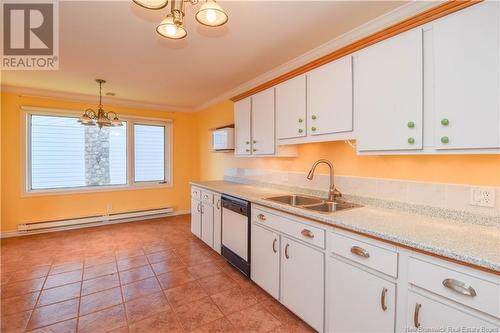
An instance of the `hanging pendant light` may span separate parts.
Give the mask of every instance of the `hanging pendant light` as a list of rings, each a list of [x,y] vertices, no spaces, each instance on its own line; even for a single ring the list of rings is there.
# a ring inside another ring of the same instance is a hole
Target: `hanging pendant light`
[[[114,111],[107,112],[103,109],[102,100],[102,84],[106,82],[105,80],[101,79],[96,79],[96,81],[99,85],[99,104],[97,112],[92,109],[86,109],[78,121],[83,125],[88,126],[93,126],[97,124],[99,128],[113,126],[123,126],[123,124]],[[109,118],[114,115],[113,119]]]
[[[228,16],[219,4],[216,3],[215,0],[207,0],[200,8],[197,13],[195,17],[198,22],[204,25],[213,27],[220,26],[224,24],[228,21]]]
[[[173,14],[168,14],[166,18],[157,26],[156,30],[161,36],[166,37],[172,39],[181,39],[187,36],[187,33],[183,26],[182,19],[180,24],[175,22],[174,23],[174,18]]]
[[[181,39],[187,37],[187,31],[184,29],[183,20],[185,14],[184,5],[187,1],[193,5],[197,5],[199,0],[171,0],[170,12],[167,16],[156,28],[156,30],[161,36],[172,39]],[[212,27],[216,27],[225,24],[228,20],[228,15],[215,0],[206,0],[195,15],[196,20],[201,24]],[[168,0],[132,0],[137,4],[145,8],[154,9],[159,9],[165,7],[167,4]]]
[[[167,6],[168,2],[168,0],[134,0],[132,1],[142,7],[149,9],[158,10],[156,9],[161,9]]]

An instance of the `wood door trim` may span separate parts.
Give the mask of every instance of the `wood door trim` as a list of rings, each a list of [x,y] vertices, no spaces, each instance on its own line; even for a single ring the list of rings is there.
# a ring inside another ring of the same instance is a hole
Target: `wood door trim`
[[[386,28],[345,46],[308,63],[257,86],[249,90],[230,98],[231,101],[235,102],[245,98],[302,74],[347,55],[411,29],[455,12],[478,3],[483,0],[450,0]]]

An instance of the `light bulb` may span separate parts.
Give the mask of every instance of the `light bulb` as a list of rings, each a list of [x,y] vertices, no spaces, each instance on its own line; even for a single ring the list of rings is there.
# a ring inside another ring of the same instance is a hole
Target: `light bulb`
[[[215,22],[217,18],[217,14],[214,9],[209,9],[207,10],[205,15],[208,22]]]
[[[175,36],[177,32],[177,28],[176,26],[172,24],[168,24],[167,26],[166,24],[166,33],[171,36]]]

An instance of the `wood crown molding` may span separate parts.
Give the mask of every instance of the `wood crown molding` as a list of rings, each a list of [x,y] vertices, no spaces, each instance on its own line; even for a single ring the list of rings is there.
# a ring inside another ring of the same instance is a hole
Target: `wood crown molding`
[[[296,68],[288,72],[273,79],[263,83],[249,90],[230,98],[231,101],[235,102],[255,94],[297,76],[305,73],[342,57],[406,31],[414,28],[478,3],[483,0],[451,0],[441,4],[381,30],[350,44],[340,48],[317,59]]]

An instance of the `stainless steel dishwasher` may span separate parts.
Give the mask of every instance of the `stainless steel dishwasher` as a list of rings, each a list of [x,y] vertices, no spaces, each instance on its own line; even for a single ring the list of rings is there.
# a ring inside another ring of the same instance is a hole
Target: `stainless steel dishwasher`
[[[249,277],[250,273],[250,202],[223,194],[222,199],[222,255],[235,267],[245,275]]]

